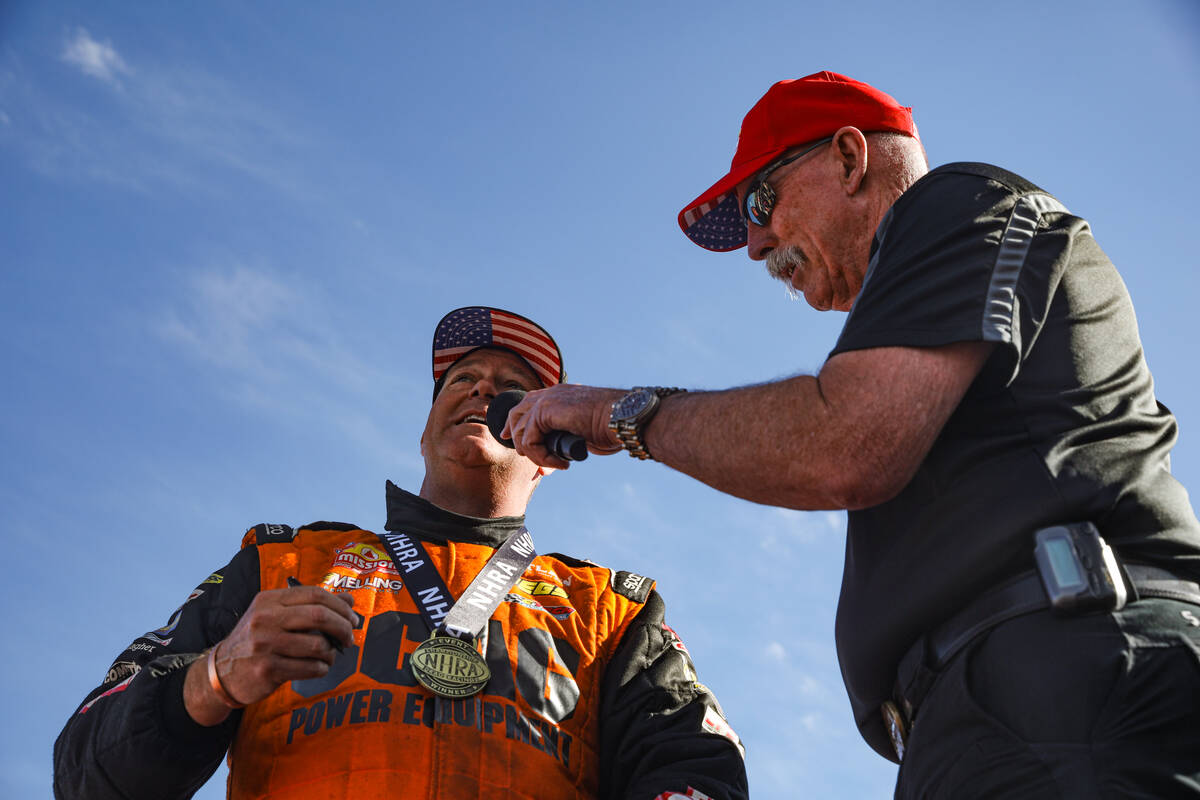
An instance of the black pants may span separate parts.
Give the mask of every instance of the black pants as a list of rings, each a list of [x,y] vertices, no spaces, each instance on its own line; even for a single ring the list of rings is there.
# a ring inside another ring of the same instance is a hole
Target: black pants
[[[1023,800],[1071,798],[1200,798],[1200,606],[1170,600],[1146,599],[1115,613],[1062,619],[1045,610],[999,625],[964,649],[943,669],[917,713],[898,778],[896,798],[1019,798]]]

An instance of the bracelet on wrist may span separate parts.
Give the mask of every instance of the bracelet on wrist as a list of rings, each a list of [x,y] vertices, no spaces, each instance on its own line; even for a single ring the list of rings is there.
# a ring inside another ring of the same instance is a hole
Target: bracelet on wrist
[[[243,708],[247,705],[238,701],[233,698],[223,685],[217,672],[216,663],[217,650],[223,644],[223,640],[209,650],[207,656],[207,673],[210,686],[220,701],[230,709],[238,709]]]

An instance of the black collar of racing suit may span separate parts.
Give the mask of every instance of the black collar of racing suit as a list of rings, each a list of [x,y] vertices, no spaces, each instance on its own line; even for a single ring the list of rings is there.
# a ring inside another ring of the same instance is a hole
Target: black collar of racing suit
[[[425,540],[441,542],[450,541],[482,544],[495,548],[500,546],[513,533],[523,527],[525,515],[488,518],[480,518],[458,514],[439,507],[424,499],[398,487],[388,480],[386,486],[387,520],[385,526],[386,530],[402,532]]]

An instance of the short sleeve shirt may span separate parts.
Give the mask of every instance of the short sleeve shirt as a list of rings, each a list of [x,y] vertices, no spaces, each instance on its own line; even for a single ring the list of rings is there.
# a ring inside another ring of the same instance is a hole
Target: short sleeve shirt
[[[953,614],[981,590],[1032,568],[1033,531],[1050,524],[1091,519],[1123,560],[1167,566],[1192,580],[1200,576],[1200,529],[1184,489],[1169,473],[1169,452],[1176,438],[1175,418],[1156,399],[1138,335],[1132,302],[1116,269],[1097,244],[1086,221],[1071,214],[1058,200],[1019,176],[986,164],[940,166],[916,183],[891,208],[877,230],[865,282],[832,354],[886,346],[931,347],[966,341],[994,342],[997,346],[910,483],[891,501],[849,514],[847,553],[836,628],[839,658],[860,731],[878,751],[891,753],[877,710],[890,693],[898,659],[919,636]]]

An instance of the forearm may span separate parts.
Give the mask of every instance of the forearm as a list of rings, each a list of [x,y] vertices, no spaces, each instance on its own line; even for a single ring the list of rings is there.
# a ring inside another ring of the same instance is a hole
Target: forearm
[[[208,653],[191,664],[186,675],[183,686],[183,701],[185,709],[192,720],[204,727],[210,727],[224,722],[233,710],[219,698],[210,683],[208,672]]]
[[[845,442],[837,437],[831,411],[821,395],[816,378],[801,376],[774,383],[715,392],[692,392],[664,397],[660,410],[644,431],[644,440],[655,459],[721,491],[756,502],[801,509],[844,508],[854,505],[853,460]]]
[[[909,482],[993,349],[990,343],[964,342],[933,348],[879,348],[841,354],[828,360],[817,377],[800,376],[772,383],[719,392],[667,396],[644,434],[653,457],[722,491],[757,502],[800,509],[858,509],[888,501]]]
[[[964,342],[932,348],[883,347],[839,354],[826,362],[818,376],[799,376],[772,383],[717,392],[692,392],[664,397],[656,415],[643,427],[642,440],[656,459],[719,490],[757,502],[800,509],[856,509],[876,505],[890,499],[908,483],[991,352],[990,343]],[[613,452],[617,440],[607,427],[613,401],[624,394],[618,390],[564,384],[532,392],[510,413],[507,426],[519,453],[546,467],[564,468],[570,464],[546,453],[544,431],[564,430],[583,434],[594,452]]]

